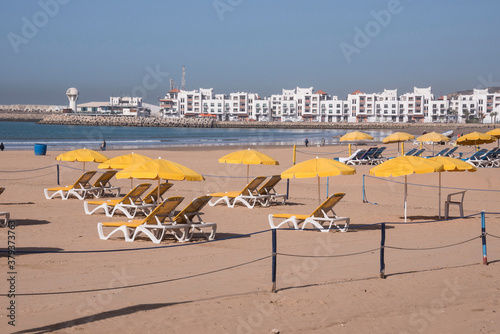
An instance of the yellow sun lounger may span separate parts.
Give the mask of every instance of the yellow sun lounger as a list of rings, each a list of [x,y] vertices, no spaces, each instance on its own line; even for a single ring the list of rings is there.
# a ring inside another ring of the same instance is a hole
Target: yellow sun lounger
[[[56,195],[60,195],[63,200],[67,200],[72,194],[76,197],[81,200],[85,199],[86,195],[93,189],[90,183],[90,179],[96,174],[96,171],[88,171],[83,173],[73,185],[62,187],[56,187],[44,189],[46,199],[53,199]],[[49,192],[54,192],[50,196]]]
[[[112,186],[110,182],[111,178],[117,173],[117,171],[111,170],[105,172],[94,182],[90,191],[95,198],[99,198],[103,196],[107,193],[109,193],[117,198],[119,196],[121,188],[120,187]]]
[[[135,220],[98,223],[97,228],[100,239],[105,240],[109,239],[116,232],[122,232],[127,242],[133,242],[139,233],[144,233],[155,243],[160,243],[164,235],[166,229],[170,229],[173,234],[180,239],[184,239],[189,230],[189,224],[178,224],[167,226],[163,224],[166,218],[172,215],[175,209],[182,201],[184,197],[172,197],[166,199],[159,205],[143,220]],[[112,228],[114,229],[105,236],[103,229],[104,228]],[[141,228],[144,226],[148,226],[148,228]]]
[[[342,232],[346,232],[349,226],[350,218],[346,217],[338,217],[332,208],[345,196],[345,193],[335,193],[328,198],[317,208],[309,215],[281,214],[270,214],[268,217],[271,228],[275,229],[280,227],[285,224],[292,228],[299,229],[299,224],[302,223],[302,229],[306,229],[309,223],[323,232],[328,232],[333,226],[337,228]],[[276,225],[274,222],[275,219],[284,219]],[[343,226],[336,225],[340,220],[345,222]],[[326,223],[329,225],[326,229],[324,225]]]
[[[178,213],[175,217],[171,218],[171,222],[177,224],[188,224],[190,228],[189,232],[184,241],[190,241],[197,230],[208,240],[214,240],[216,232],[217,227],[217,223],[210,223],[203,221],[200,215],[200,210],[211,200],[211,196],[202,196],[197,198],[196,198],[188,205]],[[208,227],[210,230],[210,234],[207,235],[203,229]]]
[[[267,181],[261,186],[258,190],[259,195],[267,200],[267,202],[265,206],[267,206],[274,202],[277,202],[278,199],[281,198],[281,203],[285,205],[286,198],[286,194],[278,194],[276,190],[275,191],[275,187],[282,179],[280,175],[274,175]]]
[[[10,213],[8,212],[0,212],[0,220],[0,227],[5,227],[7,226],[10,219]],[[2,194],[3,193],[5,189],[4,187],[0,187],[0,194]],[[1,217],[5,217],[3,218],[1,218]]]
[[[146,214],[146,210],[157,205],[154,204],[144,204],[141,197],[151,185],[147,183],[143,183],[138,185],[123,197],[119,199],[98,200],[84,201],[84,209],[86,214],[90,215],[100,209],[103,209],[107,217],[112,217],[116,211],[119,211],[126,215],[127,218],[133,218],[139,210],[140,210]],[[93,209],[88,206],[95,205]]]
[[[232,208],[239,202],[246,206],[248,208],[252,209],[256,203],[260,203],[261,205],[266,206],[266,200],[269,196],[263,196],[258,193],[257,189],[260,184],[267,178],[263,176],[258,176],[260,177],[256,177],[245,186],[243,190],[239,191],[223,192],[208,194],[213,197],[218,198],[215,202],[210,201],[209,204],[210,206],[214,206],[221,202],[225,202],[227,206]]]

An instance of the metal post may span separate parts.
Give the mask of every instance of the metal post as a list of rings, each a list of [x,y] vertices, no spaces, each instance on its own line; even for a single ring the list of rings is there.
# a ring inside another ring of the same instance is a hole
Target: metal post
[[[329,196],[329,177],[327,177],[326,184],[326,198],[330,197]]]
[[[485,213],[483,210],[481,213],[481,225],[482,241],[483,261],[483,265],[488,265],[487,256],[486,238],[485,221]]]
[[[60,177],[59,168],[59,164],[56,164],[57,174],[57,185],[60,185]]]
[[[277,261],[276,257],[277,253],[277,246],[276,229],[272,229],[272,292],[276,294],[276,271]]]
[[[365,174],[363,174],[362,179],[362,193],[363,203],[366,203],[365,188]]]
[[[382,223],[381,226],[381,236],[380,255],[380,278],[386,279],[385,272],[385,261],[384,257],[385,243],[385,223]]]

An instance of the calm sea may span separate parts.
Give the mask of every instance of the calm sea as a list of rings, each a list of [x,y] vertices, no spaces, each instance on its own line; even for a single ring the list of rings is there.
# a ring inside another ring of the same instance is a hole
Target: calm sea
[[[136,127],[84,126],[45,125],[28,122],[0,122],[0,142],[4,143],[6,150],[30,150],[34,148],[34,144],[46,144],[48,150],[58,150],[82,148],[98,149],[105,138],[108,149],[128,149],[197,146],[206,146],[229,145],[239,146],[252,145],[302,145],[307,137],[311,145],[317,145],[323,137],[327,144],[338,143],[338,138],[333,138],[348,132],[344,130],[319,130],[297,129],[232,129],[210,128],[158,128]],[[364,131],[373,136],[375,140],[380,140],[393,131]]]

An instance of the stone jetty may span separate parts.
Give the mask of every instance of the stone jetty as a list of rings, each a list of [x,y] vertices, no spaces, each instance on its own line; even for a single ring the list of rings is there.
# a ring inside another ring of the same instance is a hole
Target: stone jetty
[[[0,121],[24,121],[37,122],[41,124],[72,125],[101,126],[125,126],[148,127],[185,127],[208,128],[269,128],[292,129],[334,129],[357,130],[391,129],[405,131],[404,129],[420,129],[428,131],[442,132],[444,130],[459,130],[465,132],[469,129],[478,129],[486,132],[488,128],[494,128],[493,124],[436,123],[337,123],[315,122],[282,122],[230,121],[216,121],[211,118],[165,118],[157,116],[144,117],[107,115],[84,115],[53,113],[42,113],[32,112],[28,113],[10,112],[4,112],[0,111]]]

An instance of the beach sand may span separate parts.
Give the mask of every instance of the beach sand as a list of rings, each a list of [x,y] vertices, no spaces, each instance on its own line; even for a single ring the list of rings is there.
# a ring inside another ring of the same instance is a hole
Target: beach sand
[[[409,175],[408,181],[408,223],[404,224],[403,187],[404,177],[384,179],[365,177],[367,203],[363,203],[362,189],[363,175],[369,175],[370,166],[358,166],[356,175],[329,177],[328,193],[345,192],[347,196],[334,208],[338,215],[352,218],[348,233],[278,230],[277,293],[271,293],[271,232],[251,233],[269,230],[268,215],[272,213],[308,214],[318,206],[317,179],[291,179],[288,204],[248,209],[244,207],[228,208],[223,205],[203,208],[203,220],[218,223],[216,242],[202,243],[200,238],[182,245],[169,236],[158,246],[144,237],[129,244],[118,235],[106,241],[98,239],[97,222],[125,220],[121,217],[108,218],[103,214],[85,215],[81,200],[44,199],[43,189],[57,185],[56,163],[60,164],[60,185],[72,184],[81,173],[82,163],[55,162],[58,152],[48,151],[46,156],[36,156],[30,151],[1,151],[1,185],[7,188],[0,198],[0,211],[9,211],[16,222],[15,299],[4,296],[9,290],[6,253],[2,254],[0,332],[40,333],[44,332],[65,333],[356,333],[500,333],[500,239],[488,235],[488,267],[482,264],[480,211],[486,211],[487,232],[499,237],[500,169],[483,168],[474,173],[442,173],[443,187],[468,188],[465,199],[465,218],[438,221],[438,174]],[[175,181],[167,196],[185,196],[182,208],[197,196],[213,192],[243,189],[247,166],[217,163],[219,157],[243,147],[211,147],[135,151],[153,158],[160,157],[183,164],[207,176],[204,182]],[[250,176],[279,174],[292,165],[292,148],[288,146],[254,147],[280,161],[280,166],[251,165]],[[317,157],[347,156],[346,145],[318,147],[313,143],[308,148],[298,147],[297,162]],[[385,249],[386,280],[379,277],[381,225],[359,226],[387,222],[385,245],[393,247]],[[15,327],[8,325],[8,308],[11,300],[15,300]],[[8,228],[0,228],[0,248],[7,248]],[[130,187],[130,180],[114,180],[113,184],[121,186],[123,195]],[[390,144],[384,156],[393,156],[397,153],[395,144]],[[321,197],[326,197],[326,178],[321,178]],[[113,157],[129,151],[105,151],[106,156]],[[280,193],[287,192],[284,179],[277,188]],[[470,154],[473,148],[463,147],[458,150]],[[443,189],[443,198],[456,189]],[[97,164],[86,163],[87,170],[97,168]],[[452,206],[451,215],[456,218],[459,210]],[[423,250],[402,250],[398,248],[435,248]],[[461,243],[452,247],[438,247]]]

